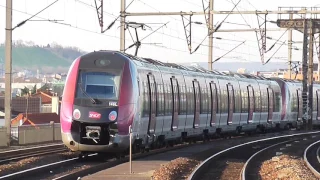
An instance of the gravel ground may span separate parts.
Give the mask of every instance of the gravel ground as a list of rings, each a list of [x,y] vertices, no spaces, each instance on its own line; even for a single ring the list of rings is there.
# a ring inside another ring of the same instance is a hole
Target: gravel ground
[[[17,161],[13,161],[8,164],[0,165],[0,176],[1,176],[13,173],[24,170],[39,166],[55,162],[63,160],[72,158],[77,157],[77,154],[76,153],[68,152],[64,152],[66,153],[61,153],[49,155],[42,156],[36,157],[27,158],[22,160]]]
[[[57,141],[55,142],[43,143],[31,145],[24,145],[18,146],[4,147],[0,147],[0,152],[13,150],[22,149],[36,147],[47,145],[62,144],[62,142],[61,141]]]
[[[211,156],[211,155],[234,145],[258,139],[266,138],[272,136],[276,136],[268,134],[263,137],[250,137],[235,139],[227,140],[223,140],[226,142],[219,142],[219,146],[199,153],[195,153],[192,157],[178,158],[173,160],[168,163],[163,165],[153,173],[152,179],[157,180],[163,179],[168,180],[186,179],[191,173],[202,161]],[[301,180],[306,178],[302,177],[308,177],[306,179],[311,180],[316,179],[312,173],[308,169],[304,164],[302,159],[292,159],[288,159],[288,161],[283,161],[283,163],[276,165],[272,160],[264,162],[264,164],[269,163],[271,174],[275,174],[270,177],[264,175],[262,179],[270,180],[268,179],[287,180]],[[216,164],[217,166],[216,171],[220,172],[209,172],[212,174],[218,174],[220,175],[214,178],[210,177],[210,179],[231,180],[238,180],[240,177],[240,173],[242,169],[245,162],[239,159],[234,159],[233,160],[231,156],[228,162],[224,161]],[[294,175],[283,177],[281,178],[281,174],[286,173],[290,173],[290,170],[283,171],[279,171],[279,167],[287,165],[285,163],[290,163],[286,167],[291,170],[291,172],[297,175],[297,179]],[[261,173],[268,171],[265,164],[262,169]],[[305,150],[303,149],[296,151],[296,153],[300,153]],[[275,176],[278,172],[280,175],[279,177]],[[296,131],[289,133],[301,133]],[[287,156],[281,156],[282,159]],[[300,170],[295,170],[298,168]]]
[[[260,170],[260,176],[265,180],[275,180],[273,179],[282,180],[318,180],[308,168],[301,157],[285,155],[280,155],[282,156],[276,157],[274,158],[264,162],[263,163]]]
[[[176,180],[185,179],[187,178],[189,173],[193,171],[200,163],[200,161],[188,158],[178,158],[174,160],[165,165],[163,165],[157,170],[153,173],[152,179],[155,180]]]

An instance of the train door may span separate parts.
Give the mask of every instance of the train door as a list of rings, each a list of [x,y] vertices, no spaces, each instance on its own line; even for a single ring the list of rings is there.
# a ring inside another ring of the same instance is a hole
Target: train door
[[[301,90],[299,89],[297,89],[297,97],[298,111],[297,119],[298,121],[302,120],[302,109],[303,111],[302,104],[302,99]]]
[[[200,123],[200,86],[198,81],[196,80],[194,80],[193,83],[194,99],[194,121],[193,126],[194,128],[198,128]]]
[[[150,73],[146,76],[148,76],[148,80],[149,96],[149,101],[150,113],[149,117],[148,134],[150,135],[155,133],[156,119],[156,93],[155,76]]]
[[[274,103],[274,96],[273,89],[269,88],[267,88],[268,98],[268,117],[267,121],[270,122],[271,122],[273,117]]]
[[[318,90],[316,91],[317,101],[317,120],[320,120],[320,105],[319,107],[320,103],[319,105],[320,101],[320,97],[319,96],[320,90]]]
[[[179,97],[178,82],[176,78],[174,77],[172,77],[171,80],[172,97],[173,99],[172,117],[171,130],[173,131],[177,129],[178,127],[178,120],[179,104]]]
[[[227,124],[230,125],[232,124],[233,115],[234,111],[234,90],[232,85],[231,84],[227,84],[228,98],[228,119]]]
[[[211,100],[211,118],[210,125],[213,126],[215,125],[216,121],[217,105],[217,92],[216,83],[212,82],[210,84]]]
[[[252,123],[253,119],[254,105],[254,91],[252,86],[250,85],[247,86],[248,96],[248,119],[247,123],[250,124],[248,123]]]

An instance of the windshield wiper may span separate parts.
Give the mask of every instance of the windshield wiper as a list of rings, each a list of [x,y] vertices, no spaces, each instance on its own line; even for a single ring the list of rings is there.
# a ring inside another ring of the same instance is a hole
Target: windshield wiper
[[[89,95],[88,95],[82,87],[82,84],[80,83],[78,84],[80,89],[84,95],[85,95],[90,99],[93,104],[97,104],[96,100],[94,99]]]

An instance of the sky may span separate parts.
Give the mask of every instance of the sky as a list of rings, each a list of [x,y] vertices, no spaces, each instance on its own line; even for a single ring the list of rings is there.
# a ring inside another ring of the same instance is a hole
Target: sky
[[[120,50],[120,24],[118,20],[111,29],[103,33],[100,32],[100,28],[95,8],[94,0],[60,0],[31,20],[51,19],[52,20],[64,20],[58,22],[67,24],[65,25],[44,21],[29,21],[21,27],[16,28],[13,32],[13,40],[34,41],[36,44],[45,45],[55,42],[64,46],[75,46],[83,50],[88,52],[96,50]],[[144,30],[138,29],[139,38],[141,39],[167,22],[168,24],[143,40],[137,56],[154,58],[164,62],[179,63],[204,62],[208,62],[208,38],[203,42],[201,47],[193,54],[189,53],[181,16],[145,16],[143,17],[127,17],[126,21],[145,23],[152,28]],[[255,32],[215,32],[214,37],[223,39],[213,39],[213,60],[219,57],[224,56],[218,62],[229,61],[259,62],[260,58],[257,39]],[[131,5],[127,8],[126,12],[158,12],[203,11],[202,4],[202,0],[164,0],[159,1],[151,0],[134,0]],[[291,6],[298,7],[302,6],[307,7],[316,6],[320,6],[319,0],[307,0],[303,1],[291,0],[270,0],[266,1],[256,0],[241,0],[237,7],[234,11],[254,10],[278,10],[278,7]],[[35,14],[56,0],[18,0],[13,2],[13,26]],[[270,47],[279,39],[279,41],[272,50],[267,53],[265,59],[273,57],[270,62],[286,62],[288,55],[288,46],[285,44],[281,47],[282,42],[288,40],[288,32],[284,31],[268,31],[266,35],[274,40],[267,40],[267,49]],[[243,29],[258,28],[257,15],[246,15],[238,14],[228,16],[222,25],[220,29]],[[104,26],[106,27],[119,15],[120,9],[120,0],[104,0]],[[194,50],[207,35],[207,30],[206,25],[202,25],[192,24],[192,49]],[[5,12],[6,0],[0,0],[0,43],[4,43],[5,37]],[[214,10],[230,11],[239,0],[214,0]],[[293,61],[301,61],[302,57],[302,43],[296,43],[292,45],[300,50],[293,50]],[[222,22],[227,15],[222,15],[216,14],[214,17],[214,24],[216,25]],[[202,15],[192,16],[192,21],[198,21],[204,23],[206,18]],[[302,41],[302,34],[298,32],[293,32],[293,41]],[[126,47],[130,46],[133,42],[128,30],[126,33]],[[277,15],[267,15],[267,20],[272,21],[277,21]],[[267,22],[267,28],[278,28],[275,24]],[[244,43],[227,55],[223,56],[227,52],[243,42]],[[125,52],[133,54],[135,49],[134,47]],[[135,40],[134,30],[130,28],[133,37]],[[126,0],[127,6],[132,0]],[[275,51],[280,47],[279,52]],[[205,3],[209,0],[203,0]]]

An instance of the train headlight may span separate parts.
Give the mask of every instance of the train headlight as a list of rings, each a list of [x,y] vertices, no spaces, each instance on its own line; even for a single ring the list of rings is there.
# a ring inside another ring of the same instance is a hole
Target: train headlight
[[[73,112],[73,118],[75,119],[79,119],[81,116],[81,114],[79,110],[77,109],[76,108]]]
[[[96,59],[96,63],[95,61],[96,65],[101,66],[106,66],[110,64],[110,60],[102,59],[98,59],[97,61]]]
[[[117,116],[117,112],[115,111],[111,111],[109,115],[109,120],[112,121],[116,120]]]

